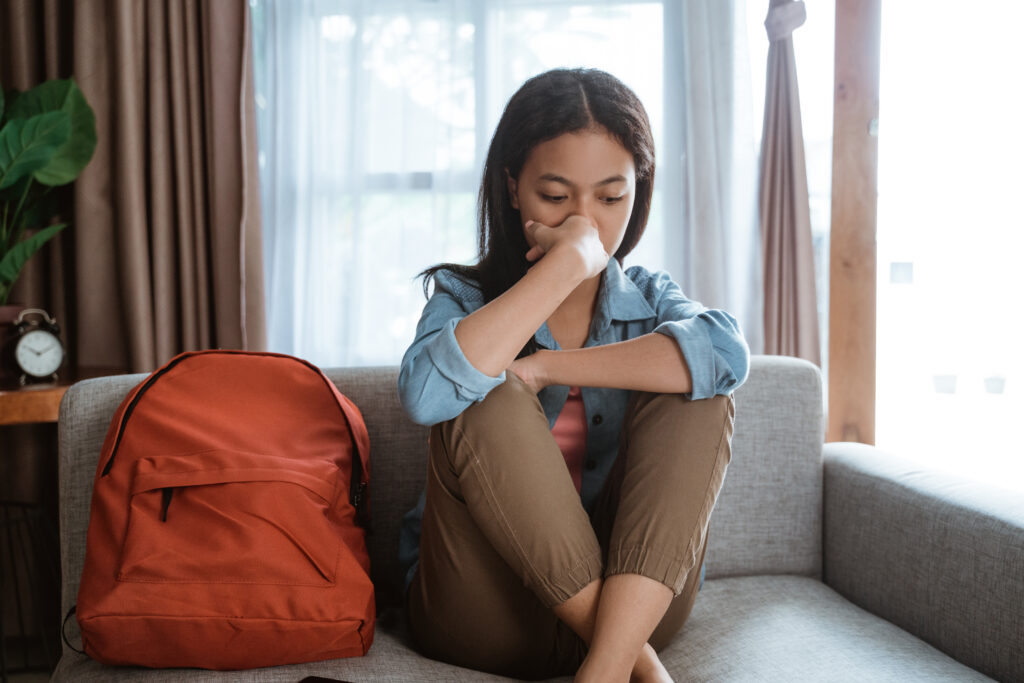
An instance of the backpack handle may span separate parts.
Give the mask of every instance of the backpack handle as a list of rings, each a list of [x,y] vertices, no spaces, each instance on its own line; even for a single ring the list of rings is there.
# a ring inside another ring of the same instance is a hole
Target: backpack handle
[[[80,650],[72,645],[68,639],[66,633],[66,625],[69,618],[76,613],[77,604],[69,610],[62,623],[61,632],[62,639],[69,649],[80,654],[86,654],[84,650]]]

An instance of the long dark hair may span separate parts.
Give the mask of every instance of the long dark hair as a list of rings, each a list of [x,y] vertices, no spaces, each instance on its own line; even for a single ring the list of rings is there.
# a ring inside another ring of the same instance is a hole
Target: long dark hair
[[[620,262],[637,244],[645,229],[650,210],[655,172],[654,143],[647,114],[639,99],[625,84],[606,72],[594,69],[556,69],[535,76],[525,82],[507,103],[490,144],[479,193],[478,240],[478,263],[473,266],[445,263],[433,266],[422,271],[424,293],[428,294],[430,281],[439,270],[449,270],[480,285],[485,303],[496,298],[521,279],[531,264],[524,258],[528,248],[518,210],[512,207],[507,187],[505,171],[517,179],[530,152],[536,145],[564,134],[599,126],[607,130],[633,157],[636,176],[635,201],[622,243],[613,256]]]

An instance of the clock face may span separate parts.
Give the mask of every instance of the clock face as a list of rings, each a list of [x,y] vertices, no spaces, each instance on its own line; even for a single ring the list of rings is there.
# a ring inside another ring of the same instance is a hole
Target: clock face
[[[60,366],[63,360],[64,352],[60,340],[50,332],[43,330],[32,330],[27,333],[19,340],[15,349],[15,359],[22,371],[29,375],[36,377],[46,377],[52,375]]]

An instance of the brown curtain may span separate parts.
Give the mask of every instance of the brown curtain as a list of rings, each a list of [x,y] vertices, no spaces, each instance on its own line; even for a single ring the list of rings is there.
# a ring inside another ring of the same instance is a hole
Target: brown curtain
[[[767,354],[798,356],[820,365],[820,348],[814,263],[810,219],[806,167],[795,59],[791,33],[806,20],[804,2],[788,0],[771,0],[766,26],[770,39],[761,153],[760,186],[760,223],[763,249],[765,348]]]
[[[24,90],[46,79],[73,76],[95,112],[98,143],[94,157],[65,198],[70,227],[28,263],[12,293],[11,302],[40,306],[55,314],[62,326],[72,368],[103,368],[109,371],[149,372],[180,351],[207,348],[266,348],[256,136],[248,7],[246,0],[0,0],[0,36],[11,38],[0,44],[0,84]]]
[[[207,348],[264,349],[266,344],[256,143],[248,6],[246,0],[0,0],[0,87],[25,90],[47,79],[74,77],[95,112],[98,143],[93,159],[74,184],[56,191],[62,219],[71,225],[30,260],[12,291],[10,302],[46,309],[58,319],[69,357],[61,376],[151,371],[180,351]],[[56,425],[0,426],[0,501],[34,502],[56,518]],[[53,600],[36,610],[29,595],[14,595],[15,581],[3,585],[5,633],[38,632],[35,614],[47,625],[59,623],[55,579],[38,567],[30,570]],[[39,660],[20,665],[53,664],[56,648]],[[21,618],[12,613],[15,604],[24,606]]]

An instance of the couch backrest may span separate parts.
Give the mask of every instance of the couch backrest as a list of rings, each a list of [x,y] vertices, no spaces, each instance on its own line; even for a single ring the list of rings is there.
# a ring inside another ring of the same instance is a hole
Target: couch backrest
[[[821,576],[822,411],[820,373],[814,365],[793,358],[757,356],[752,359],[750,378],[736,393],[737,414],[732,459],[712,518],[707,555],[707,577],[768,573],[792,573]],[[325,369],[326,375],[362,410],[371,438],[371,478],[370,499],[372,524],[369,546],[379,604],[392,605],[399,601],[401,578],[397,560],[398,531],[402,514],[414,506],[425,480],[427,428],[412,423],[401,410],[396,391],[397,367]],[[95,468],[110,419],[124,396],[147,375],[137,374],[87,380],[70,387],[61,404],[59,434],[60,537],[63,584],[62,604],[65,614],[75,602],[84,559],[86,533]]]
[[[769,574],[798,574],[821,578],[823,483],[822,449],[824,438],[824,422],[820,368],[807,361],[785,356],[753,356],[748,380],[735,392],[736,418],[731,462],[712,517],[706,558],[708,579],[723,576]]]

